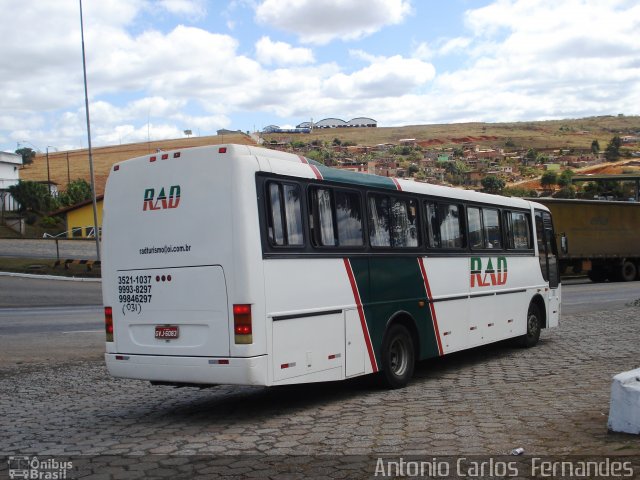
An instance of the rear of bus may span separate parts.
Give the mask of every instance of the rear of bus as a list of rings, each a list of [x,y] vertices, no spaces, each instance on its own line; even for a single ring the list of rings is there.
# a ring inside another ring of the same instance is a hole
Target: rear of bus
[[[263,324],[255,324],[255,318],[264,318],[264,290],[256,195],[255,173],[259,168],[259,160],[251,154],[250,146],[228,145],[156,153],[116,164],[110,174],[105,191],[103,233],[103,295],[105,308],[106,362],[109,372],[116,377],[134,378],[169,384],[267,384],[266,330]]]

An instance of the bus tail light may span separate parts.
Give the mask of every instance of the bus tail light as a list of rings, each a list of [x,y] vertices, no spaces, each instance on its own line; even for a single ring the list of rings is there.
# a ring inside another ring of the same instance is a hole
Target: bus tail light
[[[235,344],[249,344],[253,343],[252,332],[252,323],[251,304],[233,304],[234,328]]]
[[[104,307],[105,320],[105,324],[106,342],[113,342],[113,320],[112,307]]]

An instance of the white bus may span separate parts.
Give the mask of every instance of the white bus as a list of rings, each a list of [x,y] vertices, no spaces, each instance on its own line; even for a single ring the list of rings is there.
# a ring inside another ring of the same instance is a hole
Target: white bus
[[[528,201],[330,168],[294,154],[241,145],[220,145],[153,154],[115,164],[106,185],[103,232],[103,290],[106,331],[106,365],[113,376],[148,380],[155,384],[196,385],[227,384],[273,385],[340,380],[377,372],[391,388],[403,387],[410,380],[416,361],[511,338],[529,348],[537,343],[541,328],[557,327],[561,296],[551,215],[546,207]]]

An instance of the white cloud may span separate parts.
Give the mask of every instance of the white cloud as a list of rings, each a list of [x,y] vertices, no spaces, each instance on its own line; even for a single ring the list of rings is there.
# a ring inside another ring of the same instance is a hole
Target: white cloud
[[[328,52],[341,44],[316,49],[316,56],[331,55],[329,62],[319,60],[310,49],[268,37],[223,34],[171,21],[159,24],[140,19],[154,4],[147,0],[108,0],[85,3],[85,29],[93,132],[96,144],[142,140],[164,134],[182,136],[183,129],[202,129],[204,135],[222,127],[247,128],[233,122],[241,113],[280,117],[283,124],[310,118],[371,116],[384,125],[480,120],[501,121],[616,113],[637,114],[640,103],[640,4],[626,0],[579,0],[555,1],[498,0],[485,7],[466,11],[467,32],[452,32],[451,38],[421,38],[410,58],[403,54],[379,54],[375,47],[349,51],[350,60]],[[0,143],[8,148],[25,139],[39,146],[86,144],[77,3],[69,2],[23,2],[16,0],[0,0],[2,11],[12,11],[12,21],[3,25],[4,42],[0,42]],[[304,41],[319,43],[338,38],[358,38],[407,18],[410,2],[374,0],[366,2],[267,0],[255,4],[248,0],[238,0],[231,4],[253,13],[260,21],[298,35]],[[206,3],[198,0],[161,3],[163,20],[168,8],[183,16],[195,16]],[[248,29],[247,20],[239,14],[231,20]],[[37,34],[24,36],[24,25],[32,25]],[[450,63],[452,57],[465,63]]]
[[[161,0],[158,2],[160,6],[172,14],[185,15],[192,18],[200,18],[206,15],[206,8],[203,0]]]
[[[389,58],[382,57],[374,59],[370,65],[351,74],[338,73],[325,80],[323,92],[326,96],[336,98],[373,98],[396,97],[411,93],[415,89],[422,86],[434,78],[436,72],[432,64],[416,59],[394,56]]]
[[[273,41],[268,37],[262,37],[255,43],[256,53],[256,57],[259,62],[265,65],[277,64],[280,65],[300,65],[314,62],[313,52],[309,49],[305,48],[296,48],[287,43],[278,41]]]
[[[571,0],[564,2],[551,1],[499,0],[487,6],[466,12],[466,22],[475,37],[443,44],[439,50],[441,55],[462,48],[469,56],[468,67],[440,74],[433,85],[436,97],[449,99],[448,109],[453,119],[502,120],[540,119],[622,112],[638,113],[637,107],[640,96],[639,75],[640,41],[636,32],[640,24],[640,6],[636,2]]]
[[[385,26],[401,23],[411,11],[411,6],[408,0],[326,0],[322,1],[312,0],[264,0],[256,7],[256,19],[258,23],[265,24],[278,29],[296,34],[302,41],[317,44],[325,44],[335,39],[348,40],[359,39],[377,32]]]
[[[444,41],[438,50],[438,55],[448,55],[453,53],[457,53],[464,52],[468,48],[472,41],[470,38],[464,37],[457,37]]]

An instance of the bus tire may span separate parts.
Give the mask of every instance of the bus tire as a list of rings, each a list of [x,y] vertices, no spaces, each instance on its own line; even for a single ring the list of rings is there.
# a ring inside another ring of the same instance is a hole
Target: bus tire
[[[527,314],[527,332],[518,339],[519,346],[526,348],[530,348],[534,346],[538,343],[542,326],[542,317],[538,306],[532,302],[529,306]]]
[[[386,386],[392,389],[402,388],[407,385],[413,374],[414,370],[415,358],[414,343],[408,330],[402,324],[393,324],[388,330],[383,341],[382,352],[382,363],[381,368],[383,381]]]

